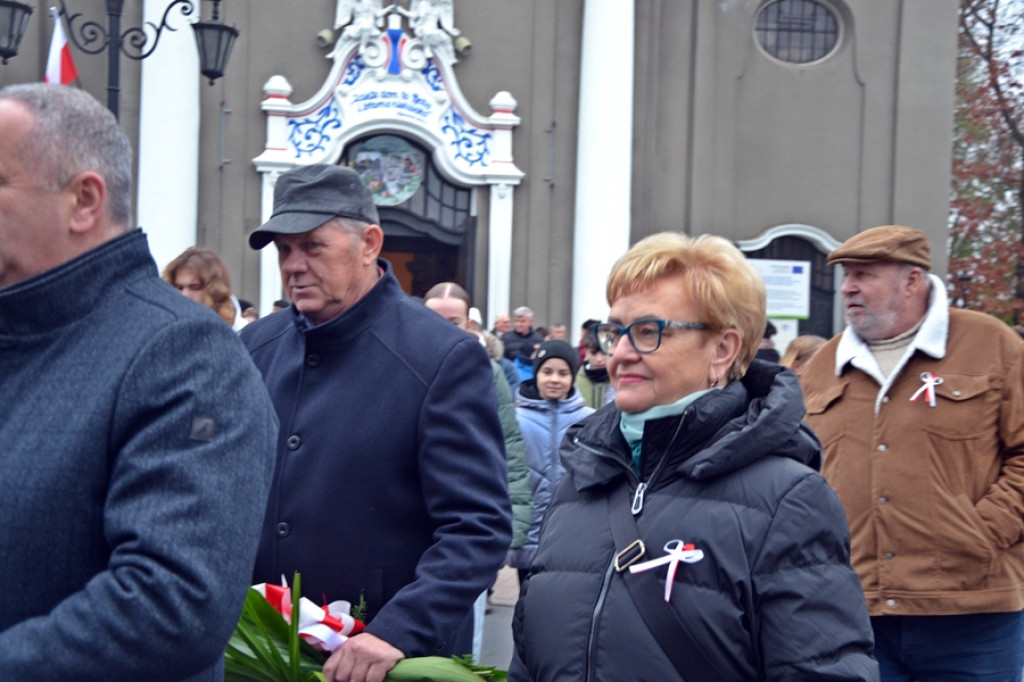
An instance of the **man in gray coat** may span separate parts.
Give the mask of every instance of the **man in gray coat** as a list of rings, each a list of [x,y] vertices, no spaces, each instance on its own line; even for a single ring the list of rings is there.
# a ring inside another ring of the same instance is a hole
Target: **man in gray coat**
[[[277,428],[275,416],[258,374],[233,331],[210,310],[183,297],[160,280],[142,231],[126,229],[130,214],[131,149],[113,117],[85,92],[61,86],[34,84],[0,88],[0,472],[0,555],[5,573],[0,583],[0,680],[217,680],[223,677],[223,651],[245,598],[270,482]]]

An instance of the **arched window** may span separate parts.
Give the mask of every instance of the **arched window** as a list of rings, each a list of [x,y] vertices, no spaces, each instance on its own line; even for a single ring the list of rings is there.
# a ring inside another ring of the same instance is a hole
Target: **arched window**
[[[793,64],[805,64],[822,60],[831,54],[839,43],[841,24],[836,14],[830,6],[818,0],[773,0],[762,7],[757,14],[754,31],[758,44],[767,55],[782,62]]]

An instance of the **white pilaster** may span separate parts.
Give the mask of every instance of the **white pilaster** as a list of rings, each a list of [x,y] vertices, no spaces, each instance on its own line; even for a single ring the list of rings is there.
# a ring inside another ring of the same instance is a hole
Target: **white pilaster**
[[[200,2],[195,1],[196,9],[190,18],[173,9],[167,20],[176,31],[164,30],[154,52],[142,61],[138,155],[138,182],[136,212],[138,223],[146,231],[154,258],[161,269],[186,248],[196,243],[197,221],[199,141],[199,94],[200,78],[198,53],[189,19],[197,19]],[[144,21],[159,25],[168,4],[165,0],[145,0]]]
[[[513,192],[511,186],[505,183],[491,184],[490,200],[488,257],[488,292],[485,325],[497,315],[510,310],[510,257],[512,245]]]
[[[585,0],[582,36],[574,240],[573,254],[572,335],[576,334],[586,318],[606,316],[608,308],[604,295],[607,278],[613,264],[630,246],[631,160],[632,156],[635,0]]]
[[[266,316],[272,312],[273,302],[281,298],[282,294],[282,282],[278,262],[278,254],[276,246],[269,244],[260,251],[260,276],[259,299],[257,306],[260,317]],[[280,171],[263,172],[262,177],[261,224],[266,223],[273,213],[273,199],[274,189],[277,179],[280,175]]]

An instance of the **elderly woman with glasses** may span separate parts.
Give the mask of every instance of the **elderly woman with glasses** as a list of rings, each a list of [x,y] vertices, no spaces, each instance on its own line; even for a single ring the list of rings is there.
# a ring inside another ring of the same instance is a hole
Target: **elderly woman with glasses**
[[[797,378],[789,370],[753,359],[765,326],[765,287],[758,274],[732,244],[718,237],[664,233],[642,240],[615,264],[606,287],[611,320],[595,327],[616,393],[614,402],[568,430],[560,449],[567,472],[548,507],[535,560],[522,588],[513,623],[515,650],[509,678],[512,682],[603,681],[878,680],[870,627],[861,586],[849,563],[849,536],[844,512],[833,492],[817,472],[822,453],[818,440],[802,423],[804,410]]]

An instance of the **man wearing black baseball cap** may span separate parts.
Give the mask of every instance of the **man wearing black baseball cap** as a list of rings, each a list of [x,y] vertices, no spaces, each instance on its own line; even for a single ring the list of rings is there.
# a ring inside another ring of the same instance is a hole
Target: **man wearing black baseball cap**
[[[944,280],[928,273],[932,262],[927,235],[910,227],[887,225],[857,233],[829,255],[827,265],[843,265],[842,296],[848,327],[818,351],[801,376],[808,410],[806,420],[825,446],[822,473],[843,501],[851,531],[851,562],[861,578],[875,635],[875,651],[883,680],[1019,680],[1023,664],[1020,644],[1024,636],[1024,346],[1007,325],[988,314],[949,308]]]
[[[467,654],[471,651],[471,607],[503,562],[512,535],[502,433],[487,353],[478,342],[405,294],[380,253],[384,237],[372,195],[352,168],[315,164],[288,171],[277,180],[272,218],[248,237],[255,250],[274,242],[291,307],[248,325],[240,335],[262,373],[282,424],[277,466],[253,577],[254,582],[275,582],[300,570],[304,593],[325,599],[367,600],[367,632],[352,637],[332,655],[323,669],[328,680],[340,682],[379,682],[400,658],[410,656]]]

